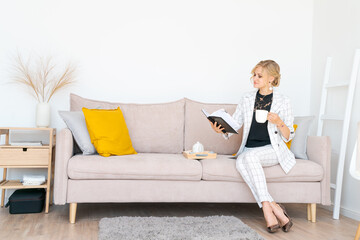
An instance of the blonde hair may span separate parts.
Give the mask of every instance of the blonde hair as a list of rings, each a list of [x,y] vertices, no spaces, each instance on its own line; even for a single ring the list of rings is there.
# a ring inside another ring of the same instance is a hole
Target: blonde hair
[[[262,61],[261,61],[252,69],[251,74],[253,75],[255,71],[258,67],[261,67],[266,70],[269,75],[274,77],[274,81],[272,81],[271,85],[275,87],[278,87],[280,84],[280,77],[281,79],[280,68],[279,66],[275,61],[271,60],[264,60]],[[252,80],[252,77],[251,78]]]

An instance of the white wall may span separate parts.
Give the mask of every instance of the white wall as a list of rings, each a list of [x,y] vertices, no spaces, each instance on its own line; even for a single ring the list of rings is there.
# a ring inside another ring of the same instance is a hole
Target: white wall
[[[356,0],[318,0],[314,1],[313,34],[312,69],[311,94],[311,113],[318,116],[320,101],[320,97],[326,60],[327,56],[332,56],[333,60],[332,69],[330,75],[330,82],[343,81],[349,81],[352,68],[355,49],[360,47],[360,1]],[[349,174],[349,165],[353,148],[355,143],[357,123],[360,119],[360,79],[360,74],[359,72],[352,111],[352,117],[351,117],[344,175],[343,189],[341,207],[342,205],[341,214],[360,220],[360,208],[359,204],[360,200],[360,182],[354,180]],[[329,135],[332,139],[333,150],[332,155],[332,183],[336,183],[336,173],[341,141],[342,127],[342,122],[327,121],[324,126],[324,134]],[[329,106],[326,113],[333,114],[344,114],[347,94],[347,88],[343,88],[329,91]],[[313,133],[316,133],[317,124],[313,124]]]
[[[15,0],[13,1],[1,1],[0,16],[0,126],[34,126],[36,101],[20,86],[6,83],[10,80],[9,68],[17,51],[24,56],[53,56],[61,66],[69,60],[78,64],[78,80],[77,84],[55,96],[51,102],[51,126],[60,129],[65,126],[57,114],[57,110],[65,110],[69,108],[69,91],[85,97],[102,100],[125,102],[150,103],[172,101],[185,97],[206,102],[216,102],[237,103],[241,93],[252,89],[249,79],[251,69],[259,60],[274,59],[280,64],[282,76],[280,90],[291,97],[295,115],[310,115],[312,28],[313,0],[273,0],[233,1],[195,0],[173,1],[160,0],[148,1],[144,0],[126,1],[85,1]],[[24,172],[10,171],[9,177],[17,178]]]

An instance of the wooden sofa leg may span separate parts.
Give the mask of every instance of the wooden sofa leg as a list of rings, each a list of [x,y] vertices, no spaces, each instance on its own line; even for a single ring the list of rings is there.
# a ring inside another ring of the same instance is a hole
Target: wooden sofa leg
[[[360,223],[359,225],[356,233],[355,240],[359,240],[360,236]]]
[[[69,212],[69,219],[70,223],[74,224],[75,222],[76,217],[77,203],[70,203]]]
[[[307,205],[307,217],[308,221],[311,221],[311,205],[309,202]]]
[[[316,221],[316,203],[312,203],[311,206],[311,222],[315,223]]]
[[[308,221],[310,221],[314,223],[316,222],[316,203],[312,203],[310,204],[311,203],[307,204],[307,217]]]

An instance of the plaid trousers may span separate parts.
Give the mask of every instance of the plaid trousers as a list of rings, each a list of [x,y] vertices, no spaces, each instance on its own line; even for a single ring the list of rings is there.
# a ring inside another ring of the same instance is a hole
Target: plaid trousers
[[[265,146],[252,148],[247,148],[245,147],[243,152],[237,157],[236,163],[236,167],[247,184],[252,192],[253,195],[260,208],[262,208],[262,202],[265,201],[273,202],[274,201],[268,191],[267,186],[266,180],[264,172],[263,167],[268,167],[273,166],[279,163],[276,153],[271,144]]]

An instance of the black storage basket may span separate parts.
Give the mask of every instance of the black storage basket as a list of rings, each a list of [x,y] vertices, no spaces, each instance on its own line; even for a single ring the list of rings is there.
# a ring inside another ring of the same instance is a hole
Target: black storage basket
[[[9,197],[9,201],[6,205],[6,207],[10,206],[9,211],[10,215],[11,214],[37,213],[42,212],[44,206],[45,194],[45,189],[41,188],[42,189],[21,189],[17,190]]]

